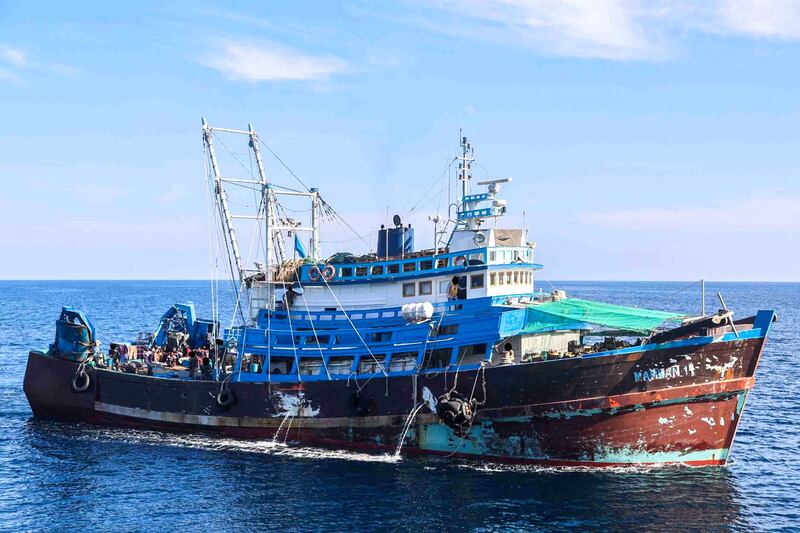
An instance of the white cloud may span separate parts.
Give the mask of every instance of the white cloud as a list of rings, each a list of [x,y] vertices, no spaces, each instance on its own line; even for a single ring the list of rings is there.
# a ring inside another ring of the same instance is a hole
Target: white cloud
[[[24,73],[36,72],[37,73],[46,73],[75,78],[77,74],[76,68],[59,63],[44,62],[33,60],[27,52],[20,48],[0,43],[0,79],[19,85],[27,85]]]
[[[225,41],[220,44],[219,51],[212,53],[202,63],[221,72],[230,79],[256,82],[263,81],[306,80],[322,80],[345,69],[347,65],[345,61],[333,56],[313,56],[275,44],[258,45]]]
[[[576,0],[551,1],[501,0],[480,1],[476,0],[444,0],[438,4],[440,8],[453,12],[473,21],[481,21],[488,25],[478,31],[495,33],[497,37],[505,36],[558,55],[620,59],[630,59],[650,56],[655,52],[640,19],[653,14],[632,8],[631,4],[622,0],[598,0],[591,2]]]
[[[26,67],[28,62],[24,50],[6,45],[0,45],[0,59],[9,64],[15,67],[22,68]]]
[[[800,216],[798,209],[800,198],[782,197],[776,195],[772,198],[743,198],[726,200],[712,206],[662,208],[658,207],[587,212],[580,215],[579,219],[586,224],[606,228],[618,228],[630,230],[659,231],[720,232],[724,233],[734,229],[738,231],[778,231],[782,233],[800,230]]]
[[[678,40],[692,31],[736,36],[793,39],[800,39],[800,0],[691,0],[670,2],[662,0],[439,0],[434,2],[420,2],[421,15],[404,19],[430,30],[463,38],[482,39],[513,45],[529,47],[550,55],[621,60],[658,59],[671,56]]]
[[[720,2],[718,9],[718,16],[722,31],[738,33],[759,37],[794,39],[800,38],[800,3],[796,0],[728,0]]]

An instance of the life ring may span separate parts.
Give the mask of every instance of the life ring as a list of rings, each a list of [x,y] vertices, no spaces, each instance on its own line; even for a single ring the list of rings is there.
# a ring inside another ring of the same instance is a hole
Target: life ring
[[[216,398],[216,402],[219,407],[223,409],[228,409],[235,403],[236,399],[234,393],[229,389],[224,389],[217,394]]]
[[[73,392],[78,393],[82,393],[87,391],[91,385],[91,379],[88,373],[84,369],[80,368],[72,377],[70,381],[70,388]]]
[[[323,279],[326,281],[330,281],[331,280],[335,277],[335,272],[336,274],[335,268],[331,265],[326,265],[321,274]]]
[[[318,266],[314,266],[310,269],[309,274],[309,278],[314,282],[319,281],[322,276],[322,272],[320,270]]]
[[[466,256],[462,255],[455,257],[453,262],[454,266],[466,266],[467,264],[467,260]]]

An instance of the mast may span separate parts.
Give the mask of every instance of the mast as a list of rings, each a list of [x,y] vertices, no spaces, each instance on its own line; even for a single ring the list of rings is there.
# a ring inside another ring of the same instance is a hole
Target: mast
[[[203,117],[202,121],[203,127],[203,138],[208,151],[214,177],[216,195],[218,200],[221,221],[226,233],[227,233],[235,263],[238,270],[240,283],[244,283],[245,273],[245,268],[243,263],[236,236],[232,223],[232,219],[228,204],[227,195],[224,189],[212,140],[212,130]]]
[[[461,162],[459,164],[459,180],[461,181],[462,189],[461,202],[464,203],[464,197],[468,196],[469,192],[469,183],[471,179],[471,164],[474,160],[474,150],[468,138],[462,135],[461,136],[463,130],[460,130],[462,154],[462,156],[458,158]]]
[[[460,131],[462,154],[456,158],[460,161],[459,166],[458,178],[461,182],[462,194],[457,204],[456,215],[456,223],[448,241],[449,246],[454,234],[459,231],[477,231],[487,218],[496,218],[504,215],[506,211],[506,201],[496,197],[500,190],[500,185],[511,181],[511,177],[481,181],[476,184],[487,186],[487,192],[470,194],[471,168],[474,159],[474,147],[467,137],[462,135]]]
[[[239,272],[240,290],[247,290],[249,299],[252,289],[257,291],[255,301],[256,305],[264,305],[270,309],[274,309],[275,286],[284,284],[275,280],[281,262],[287,259],[284,232],[308,231],[312,233],[310,241],[311,254],[317,259],[321,257],[320,234],[320,224],[322,213],[322,201],[317,188],[304,192],[281,188],[277,191],[268,180],[259,148],[260,141],[251,123],[246,130],[240,130],[210,126],[203,118],[203,136],[213,171],[214,190],[221,223],[229,241],[228,252],[232,257]],[[221,132],[248,136],[249,146],[253,153],[258,171],[258,177],[253,176],[249,179],[226,178],[221,175],[212,140],[214,132]],[[238,219],[256,221],[258,228],[264,228],[265,235],[264,246],[264,265],[256,261],[256,270],[247,270],[243,262],[233,222]],[[255,215],[237,214],[231,212],[227,194],[224,188],[225,183],[236,184],[255,191],[261,191],[261,200]],[[311,205],[311,226],[305,226],[288,218],[279,219],[279,196],[293,196],[309,198]],[[263,281],[253,275],[264,272]],[[252,318],[253,300],[250,300]]]
[[[312,228],[311,245],[311,255],[316,260],[321,260],[320,227],[320,221],[321,215],[320,210],[321,204],[319,192],[317,188],[310,188],[311,198],[311,203],[312,207],[311,212],[311,224]]]
[[[272,281],[273,268],[276,264],[276,256],[275,249],[277,244],[278,256],[284,259],[285,253],[283,240],[279,238],[275,239],[275,228],[278,226],[277,221],[275,205],[275,198],[273,193],[271,184],[267,181],[266,173],[263,164],[259,147],[259,139],[252,125],[248,125],[249,144],[254,154],[259,175],[259,179],[262,189],[262,195],[265,212],[266,238],[265,247],[266,281]]]

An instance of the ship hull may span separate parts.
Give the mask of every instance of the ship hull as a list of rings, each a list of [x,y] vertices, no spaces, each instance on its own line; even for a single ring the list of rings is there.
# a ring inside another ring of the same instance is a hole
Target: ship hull
[[[243,438],[274,439],[281,442],[393,453],[403,439],[402,453],[466,457],[492,461],[565,466],[603,466],[681,464],[699,466],[726,464],[766,337],[754,336],[729,340],[670,343],[661,348],[497,367],[469,371],[377,378],[360,382],[341,380],[292,383],[229,383],[236,402],[226,410],[217,404],[218,382],[156,378],[88,368],[92,385],[83,393],[72,392],[69,382],[78,364],[31,351],[23,386],[35,417],[113,426],[184,432],[200,431]],[[453,387],[465,397],[483,402],[471,426],[463,437],[442,422],[435,411],[436,398]],[[415,406],[421,406],[415,416],[409,417]]]

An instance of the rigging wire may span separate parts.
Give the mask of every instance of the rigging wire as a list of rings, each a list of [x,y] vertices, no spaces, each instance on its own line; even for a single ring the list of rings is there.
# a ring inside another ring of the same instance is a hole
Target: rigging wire
[[[332,289],[325,278],[321,277],[322,280],[346,318],[349,324],[358,337],[361,342],[364,346],[369,354],[378,366],[385,377],[388,378],[388,374],[385,369],[383,364],[379,362],[373,353],[352,321],[349,315]],[[363,385],[358,386],[358,391],[360,392],[372,378],[371,376]]]
[[[406,216],[412,214],[420,205],[420,204],[425,198],[434,188],[449,170],[452,164],[459,158],[455,157],[449,161],[447,165],[440,175],[436,178],[428,189],[423,194],[411,208],[406,212]]]
[[[285,169],[302,185],[306,192],[310,192],[309,188],[286,164],[270,147],[259,138],[258,139],[259,143],[266,148]]]

